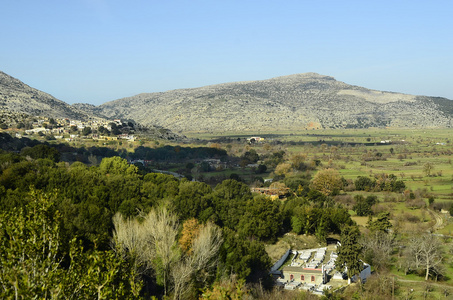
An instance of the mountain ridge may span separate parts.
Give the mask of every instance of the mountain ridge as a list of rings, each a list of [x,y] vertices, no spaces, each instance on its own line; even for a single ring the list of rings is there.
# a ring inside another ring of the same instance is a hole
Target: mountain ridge
[[[44,92],[32,88],[19,80],[0,71],[0,110],[59,118],[66,118],[83,120],[92,118],[132,120],[146,126],[157,126],[180,132],[201,131],[199,132],[300,130],[319,128],[358,128],[379,127],[428,128],[446,128],[453,127],[453,101],[439,97],[418,96],[400,93],[374,90],[338,81],[333,77],[311,72],[281,76],[263,80],[222,83],[200,87],[179,89],[155,93],[144,93],[107,102],[98,106],[81,103],[70,105]]]
[[[296,130],[314,128],[352,128],[385,127],[452,127],[453,102],[445,98],[409,95],[401,93],[372,90],[338,81],[334,77],[313,73],[301,73],[262,80],[224,83],[195,88],[180,89],[156,93],[143,93],[133,96],[110,101],[96,107],[97,112],[109,117],[129,118],[145,124],[152,122],[179,132],[198,131],[223,131]]]

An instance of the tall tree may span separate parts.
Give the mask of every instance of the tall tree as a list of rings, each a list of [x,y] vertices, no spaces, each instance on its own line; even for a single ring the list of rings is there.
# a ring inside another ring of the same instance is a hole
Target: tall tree
[[[366,262],[371,263],[378,272],[384,270],[389,266],[390,262],[390,257],[395,246],[395,236],[391,233],[379,230],[372,231],[361,239],[361,243],[363,247],[364,258]]]
[[[253,198],[249,187],[245,184],[235,181],[237,180],[228,179],[219,184],[215,187],[213,195],[214,195],[213,200],[214,208],[220,220],[218,224],[232,229],[236,229],[241,218],[244,213],[245,207],[248,201]]]
[[[178,234],[179,224],[176,215],[172,214],[165,208],[152,209],[146,216],[143,216],[143,221],[139,223],[138,219],[124,219],[121,215],[117,214],[114,219],[115,232],[114,233],[114,242],[125,251],[137,256],[137,258],[143,265],[137,267],[143,267],[147,270],[153,269],[156,273],[156,277],[159,284],[163,286],[165,295],[168,291],[169,278],[171,269],[178,259],[180,254],[176,238]]]
[[[442,244],[439,239],[435,236],[431,234],[414,235],[410,238],[406,254],[409,261],[409,266],[414,269],[425,269],[425,280],[428,280],[430,275],[436,275],[436,277],[443,272],[443,256]]]
[[[361,258],[362,246],[359,242],[360,232],[357,226],[345,226],[341,234],[340,242],[341,244],[338,249],[338,257],[336,262],[337,268],[341,271],[347,270],[347,274],[349,282],[351,278],[355,275],[359,275],[363,268],[363,264],[360,258]]]
[[[197,235],[192,242],[191,249],[192,249],[191,253],[183,254],[179,260],[171,270],[171,274],[174,290],[174,299],[176,300],[185,298],[194,277],[195,277],[200,281],[204,281],[204,279],[214,272],[213,268],[216,266],[217,262],[218,253],[223,241],[221,231],[221,229],[212,223],[208,223],[202,226]],[[206,272],[199,272],[203,270]]]
[[[218,252],[223,241],[220,228],[210,223],[198,226],[195,230],[186,227],[183,231],[184,249],[179,248],[177,239],[179,227],[176,215],[163,208],[154,209],[140,221],[136,218],[125,219],[119,214],[115,215],[114,220],[115,229],[114,240],[126,255],[136,256],[137,260],[136,269],[144,273],[150,270],[154,270],[158,283],[163,285],[165,295],[173,291],[174,299],[181,299],[195,279],[195,274],[198,280],[205,278],[210,274],[215,273],[212,269],[217,263]],[[186,238],[189,230],[193,231],[190,238]],[[203,270],[207,271],[202,274],[197,274]],[[191,251],[181,251],[187,248]],[[191,244],[186,247],[187,242]]]
[[[370,215],[370,219],[367,226],[371,232],[379,231],[387,233],[392,227],[393,226],[389,219],[390,219],[390,213],[388,212],[382,212],[377,216],[376,220],[373,221]]]
[[[423,166],[423,171],[427,177],[431,176],[431,173],[434,169],[434,165],[430,162],[426,162]]]

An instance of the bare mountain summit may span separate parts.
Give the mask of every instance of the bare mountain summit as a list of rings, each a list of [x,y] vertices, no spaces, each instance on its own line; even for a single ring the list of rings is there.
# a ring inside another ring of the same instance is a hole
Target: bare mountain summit
[[[305,73],[257,81],[228,83],[189,89],[182,89],[158,93],[142,94],[109,102],[94,108],[96,112],[109,117],[133,119],[143,124],[157,124],[164,127],[183,132],[196,131],[220,132],[224,131],[299,130],[307,128],[340,128],[395,127],[452,127],[453,102],[444,98],[417,96],[398,93],[377,91],[347,84],[336,80],[332,77],[311,73]]]

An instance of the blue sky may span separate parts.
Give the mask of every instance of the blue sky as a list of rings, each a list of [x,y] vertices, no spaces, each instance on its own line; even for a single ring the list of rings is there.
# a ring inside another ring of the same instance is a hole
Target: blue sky
[[[210,1],[186,0],[149,1],[85,0],[1,0],[0,4],[1,18],[0,70],[67,103],[89,103],[98,105],[108,101],[147,92],[158,92],[181,88],[188,88],[235,81],[257,80],[298,73],[313,72],[332,76],[341,81],[373,89],[420,95],[437,96],[453,99],[453,1],[400,1],[396,0],[366,1],[256,1],[214,0]]]

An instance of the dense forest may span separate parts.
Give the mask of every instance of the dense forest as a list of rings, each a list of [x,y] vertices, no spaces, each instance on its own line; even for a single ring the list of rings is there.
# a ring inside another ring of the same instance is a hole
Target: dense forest
[[[247,184],[231,179],[225,180],[214,187],[202,182],[175,179],[172,175],[143,172],[119,156],[105,157],[98,165],[90,166],[76,161],[71,164],[61,161],[61,147],[29,142],[19,147],[20,141],[3,136],[3,147],[14,151],[2,150],[0,154],[0,204],[1,214],[0,241],[2,266],[0,278],[2,286],[1,293],[6,299],[15,295],[39,295],[43,297],[72,298],[137,298],[150,296],[182,298],[213,297],[225,278],[234,278],[235,286],[231,292],[248,283],[260,283],[262,288],[271,289],[272,282],[268,272],[271,265],[270,259],[264,248],[264,242],[272,242],[285,233],[291,231],[315,234],[322,240],[330,233],[341,233],[341,226],[352,223],[347,210],[336,204],[327,196],[315,190],[309,191],[305,197],[294,196],[284,202],[274,201],[262,195],[252,194]],[[201,149],[181,149],[177,155],[203,157],[207,154]],[[296,182],[308,187],[310,178],[306,174]],[[211,155],[226,155],[220,151],[210,149]],[[155,150],[154,157],[162,154]]]

